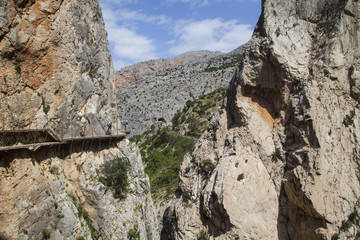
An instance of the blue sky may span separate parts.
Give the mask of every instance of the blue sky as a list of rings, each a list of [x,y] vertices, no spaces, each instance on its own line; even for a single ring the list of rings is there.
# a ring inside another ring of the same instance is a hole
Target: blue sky
[[[152,59],[173,57],[189,51],[206,50],[228,52],[245,43],[249,40],[251,36],[261,11],[261,0],[139,0],[100,0],[108,36],[114,64],[116,70],[135,63]]]

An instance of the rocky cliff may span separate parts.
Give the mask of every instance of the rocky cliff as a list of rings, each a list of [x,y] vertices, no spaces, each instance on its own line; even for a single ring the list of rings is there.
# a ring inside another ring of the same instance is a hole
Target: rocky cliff
[[[97,0],[60,1],[14,0],[1,0],[0,5],[0,110],[0,129],[34,129],[51,128],[61,137],[79,137],[81,126],[86,125],[85,136],[104,135],[107,122],[112,121],[115,128],[118,120],[115,100],[114,71],[100,7]],[[0,151],[0,239],[124,239],[130,236],[137,236],[143,239],[158,239],[157,221],[149,191],[149,179],[144,173],[141,157],[136,146],[130,145],[127,140],[104,142],[100,138],[51,147],[35,147],[22,150]],[[111,189],[100,182],[101,170],[104,163],[121,156],[130,166],[126,180],[130,183],[128,188],[124,190],[125,197],[121,199],[114,198]]]
[[[117,73],[117,79],[116,84],[119,88],[117,99],[119,114],[122,120],[129,120],[134,135],[142,133],[159,120],[164,120],[169,122],[176,112],[184,107],[187,100],[193,100],[204,94],[210,93],[220,86],[227,86],[234,72],[242,57],[242,47],[240,47],[227,54],[218,52],[202,51],[187,53],[174,58],[153,60],[136,64],[121,70]]]
[[[82,237],[86,239],[126,239],[129,233],[137,234],[143,239],[158,239],[158,232],[156,215],[151,198],[149,180],[147,175],[145,175],[140,154],[136,146],[130,144],[125,140],[116,145],[101,144],[93,142],[91,147],[88,143],[62,147],[44,148],[30,154],[26,151],[18,151],[13,154],[7,154],[1,157],[2,167],[0,171],[1,194],[0,203],[0,235],[7,239],[78,239]],[[114,198],[111,190],[102,184],[99,180],[100,170],[103,163],[115,157],[123,157],[132,165],[128,174],[129,186],[125,198],[121,199]]]
[[[313,0],[305,1],[263,0],[262,13],[252,38],[248,45],[242,62],[230,84],[224,105],[206,133],[201,138],[192,153],[186,156],[181,167],[179,193],[165,213],[166,224],[163,230],[163,238],[191,239],[210,236],[216,239],[352,239],[360,237],[358,200],[360,196],[359,171],[360,158],[359,153],[360,130],[359,107],[360,59],[359,35],[360,2],[356,0],[336,1]],[[214,164],[212,168],[207,168],[205,162]]]
[[[3,0],[0,7],[0,67],[1,71],[0,90],[0,105],[1,111],[0,126],[7,129],[51,127],[62,136],[67,136],[78,134],[82,124],[89,125],[87,129],[96,133],[104,133],[103,128],[109,120],[116,121],[114,94],[114,71],[113,67],[100,7],[97,1],[86,0],[76,1],[43,1],[27,0],[19,1]]]

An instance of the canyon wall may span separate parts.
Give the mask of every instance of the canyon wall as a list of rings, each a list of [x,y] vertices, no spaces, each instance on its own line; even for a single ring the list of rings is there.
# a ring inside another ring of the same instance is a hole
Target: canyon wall
[[[112,121],[117,133],[118,117],[116,106],[114,80],[115,75],[100,6],[98,0],[1,0],[0,8],[0,129],[35,129],[50,128],[62,138],[79,137],[82,125],[86,127],[85,136],[94,136],[95,138],[67,144],[43,147],[38,146],[0,152],[0,239],[124,239],[130,236],[138,236],[142,239],[159,239],[156,215],[149,191],[150,187],[148,177],[144,173],[141,157],[137,148],[126,140],[109,141],[97,139],[96,136],[105,134],[107,124]],[[100,181],[102,164],[118,157],[124,158],[130,165],[127,179],[129,186],[124,192],[125,197],[119,199],[114,197],[111,189]]]
[[[360,158],[359,151],[360,132],[359,105],[360,61],[359,32],[360,2],[356,0],[338,1],[311,0],[305,1],[262,0],[262,13],[252,38],[245,50],[243,61],[230,83],[224,105],[210,125],[209,130],[203,135],[192,153],[186,156],[181,168],[179,192],[165,213],[166,223],[162,233],[163,238],[188,239],[209,235],[217,239],[354,239],[360,235],[358,210],[358,201],[360,196],[359,171]]]
[[[145,175],[140,153],[136,145],[131,145],[126,139],[117,144],[101,143],[97,141],[77,144],[66,146],[39,149],[34,152],[23,150],[7,154],[2,153],[0,169],[0,235],[6,239],[76,239],[80,237],[87,239],[126,239],[131,232],[139,235],[143,239],[158,239],[159,237],[156,215],[150,193],[149,177]],[[101,174],[101,165],[116,157],[123,157],[131,164],[127,180],[130,184],[123,198],[114,198],[112,190],[99,181]]]
[[[79,134],[81,126],[85,124],[88,132],[104,133],[104,129],[109,121],[117,121],[114,93],[114,70],[101,11],[98,1],[85,0],[77,1],[60,0],[42,1],[29,0],[17,1],[5,0],[1,2],[0,13],[0,67],[1,71],[0,88],[0,106],[1,110],[0,123],[0,128],[11,129],[52,127],[60,136],[71,136]]]

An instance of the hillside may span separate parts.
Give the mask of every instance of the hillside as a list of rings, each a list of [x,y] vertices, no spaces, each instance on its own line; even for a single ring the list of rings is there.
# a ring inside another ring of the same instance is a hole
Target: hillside
[[[162,119],[169,122],[175,113],[183,108],[187,100],[193,100],[204,94],[210,93],[219,87],[227,86],[234,73],[235,69],[240,62],[242,57],[242,47],[241,47],[228,54],[217,52],[203,51],[187,53],[175,58],[149,61],[137,64],[119,71],[117,75],[128,76],[128,70],[133,77],[129,77],[131,84],[124,88],[120,88],[117,94],[117,99],[119,114],[122,120],[129,120],[134,136],[142,133],[148,129],[153,124]]]
[[[130,140],[136,142],[139,146],[145,166],[145,172],[149,175],[151,183],[151,191],[155,199],[159,197],[169,199],[174,193],[178,183],[179,168],[182,162],[184,155],[192,150],[194,145],[201,135],[207,128],[212,118],[215,111],[221,106],[225,92],[225,88],[218,88],[218,89],[206,95],[202,95],[197,99],[192,101],[188,100],[185,107],[172,118],[170,125],[163,122],[152,125],[150,129],[140,135],[135,136]]]
[[[192,101],[188,100],[184,108],[176,113],[170,123],[160,122],[152,125],[150,129],[139,135],[133,137],[130,140],[136,143],[139,147],[145,167],[145,173],[149,175],[151,188],[150,188],[153,200],[158,212],[159,223],[161,222],[164,212],[170,200],[175,193],[178,186],[179,174],[180,166],[185,155],[192,151],[201,134],[207,129],[213,117],[214,113],[221,107],[225,93],[225,88],[218,88],[218,89],[206,95],[202,95],[197,99]],[[212,165],[205,161],[204,164],[204,169],[211,168]]]

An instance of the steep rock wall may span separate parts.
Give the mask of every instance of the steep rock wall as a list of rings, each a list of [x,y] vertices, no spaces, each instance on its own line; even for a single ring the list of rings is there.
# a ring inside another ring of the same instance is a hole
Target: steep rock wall
[[[36,152],[20,151],[2,156],[0,168],[0,223],[0,236],[5,236],[5,239],[42,239],[46,236],[42,232],[47,231],[52,239],[74,239],[81,237],[89,239],[126,239],[128,232],[135,229],[142,239],[159,239],[156,215],[150,194],[150,188],[148,176],[144,174],[141,156],[137,147],[129,144],[126,139],[116,145],[101,144],[97,142],[75,145],[40,149]],[[111,190],[99,182],[99,175],[102,163],[115,157],[123,157],[132,165],[127,177],[130,184],[124,199],[118,199],[114,198]]]
[[[108,121],[116,121],[114,94],[114,72],[105,29],[99,4],[97,0],[66,1],[39,1],[31,0],[17,1],[5,0],[1,2],[0,13],[0,65],[1,73],[0,88],[1,128],[11,129],[51,127],[62,136],[78,135],[82,124],[89,125],[88,130],[97,133],[104,133],[103,129]]]
[[[358,89],[360,63],[359,32],[360,2],[355,0],[341,1],[324,1],[320,0],[304,1],[271,1],[263,0],[262,13],[241,65],[230,84],[223,109],[218,112],[207,133],[202,136],[193,153],[185,157],[180,174],[180,193],[165,214],[173,231],[163,231],[164,236],[172,236],[176,239],[194,239],[203,229],[216,239],[341,239],[347,237],[354,238],[359,232],[358,224],[353,225],[345,231],[342,223],[346,222],[358,207],[357,203],[360,196],[359,171],[359,100]],[[214,170],[205,167],[204,162],[207,158],[213,162]]]
[[[56,1],[28,0],[2,0],[0,7],[0,129],[51,128],[62,137],[80,136],[81,126],[85,125],[87,129],[84,135],[103,135],[107,124],[110,120],[116,128],[118,119],[116,109],[114,80],[115,76],[101,10],[97,0],[81,0],[77,1],[65,0]],[[88,239],[126,239],[128,232],[138,235],[143,239],[158,239],[157,221],[149,191],[149,181],[143,170],[141,157],[136,147],[131,145],[125,140],[116,145],[108,142],[104,144],[98,139],[76,144],[12,151],[8,153],[0,152],[0,238],[11,239],[74,239],[81,237]],[[131,166],[129,173],[130,187],[124,200],[115,199],[109,189],[99,182],[100,166],[105,162],[118,156],[126,158]]]

